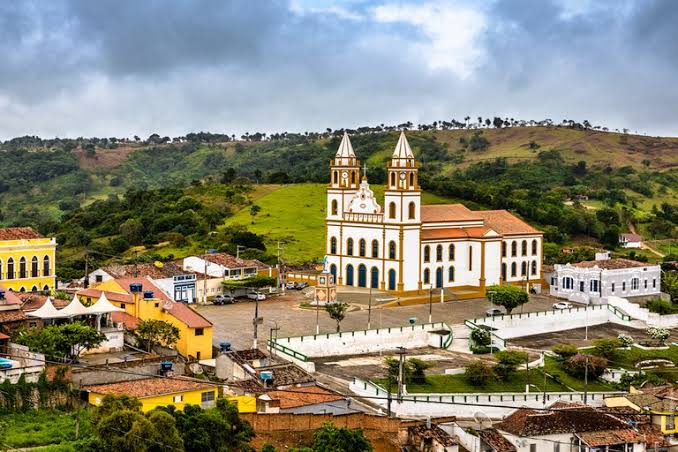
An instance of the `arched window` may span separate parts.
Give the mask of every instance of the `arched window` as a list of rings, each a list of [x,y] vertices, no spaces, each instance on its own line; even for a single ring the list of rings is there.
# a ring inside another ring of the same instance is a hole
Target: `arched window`
[[[468,270],[471,271],[473,270],[473,248],[470,244],[469,246],[468,265]]]
[[[415,208],[416,206],[414,202],[410,202],[408,206],[408,218],[411,219],[415,219],[416,217],[415,212]]]
[[[31,277],[38,277],[39,266],[38,261],[38,257],[34,256],[31,261]],[[37,292],[37,287],[36,290]]]
[[[450,282],[454,282],[455,276],[455,271],[454,266],[450,266],[448,269],[448,281]]]
[[[502,242],[501,249],[501,255],[502,257],[506,257],[507,253],[507,246],[506,242]]]
[[[379,244],[378,240],[373,240],[372,243],[372,256],[373,258],[377,258],[379,255]]]
[[[395,219],[396,217],[396,206],[394,202],[391,202],[389,205],[389,218],[391,219]]]
[[[330,254],[337,254],[337,241],[336,237],[332,237],[330,241]]]
[[[532,241],[532,255],[537,255],[538,243],[539,242],[535,239],[533,240]]]
[[[333,173],[333,183],[336,184],[338,183],[338,173],[339,172],[335,171]]]
[[[517,266],[515,262],[514,261],[511,265],[511,276],[514,277],[516,276]]]
[[[355,171],[352,171],[351,174],[351,184],[355,184],[356,179],[356,175]]]
[[[455,246],[454,244],[450,244],[448,250],[448,260],[452,261],[455,260]]]
[[[366,243],[365,239],[360,239],[359,242],[359,253],[360,257],[365,257],[366,255]]]
[[[338,204],[337,200],[332,200],[331,205],[331,215],[337,215],[338,213]]]
[[[625,291],[626,289],[626,283],[624,280],[622,283],[622,291]]]
[[[443,268],[439,266],[436,270],[436,276],[435,287],[438,288],[442,288],[443,286]]]
[[[511,256],[515,257],[517,254],[517,242],[515,241],[513,241],[511,245]]]
[[[390,290],[395,290],[396,288],[396,271],[392,269],[388,271],[388,283],[389,281],[388,288]]]
[[[429,245],[426,245],[424,248],[424,254],[423,258],[424,262],[430,262],[430,249]]]
[[[19,278],[26,278],[27,276],[26,259],[25,257],[21,257],[19,263]]]
[[[414,188],[414,173],[411,172],[409,177],[410,181],[410,187],[413,188]]]
[[[639,287],[639,278],[634,277],[631,281],[631,290],[637,290]]]
[[[395,241],[390,241],[389,244],[389,259],[396,259],[396,246]]]
[[[337,268],[335,264],[331,264],[330,268],[330,272],[333,276],[335,283],[337,280]]]
[[[442,245],[437,245],[436,250],[436,260],[437,262],[441,262],[443,259],[443,249]]]
[[[48,256],[44,256],[43,261],[43,276],[51,276],[50,261],[50,257]]]
[[[502,280],[506,280],[507,274],[507,268],[506,263],[502,263],[501,266],[501,278]]]
[[[353,271],[353,267],[350,263],[346,267],[346,285],[351,286],[353,286],[354,283],[353,278],[354,280]]]
[[[10,257],[7,262],[7,279],[14,279],[15,277],[15,267],[14,258]]]
[[[532,275],[536,275],[537,273],[537,262],[533,260],[532,262],[531,269],[531,273]]]
[[[370,287],[373,288],[377,289],[379,286],[379,271],[377,267],[372,267],[370,271],[370,277],[371,283]]]
[[[31,292],[38,292],[38,288],[35,284],[31,289]]]
[[[428,268],[424,270],[423,276],[423,280],[424,284],[430,284],[430,271]]]
[[[360,264],[358,268],[358,286],[361,287],[367,287],[367,273],[366,266],[362,264]]]
[[[348,238],[347,241],[347,255],[352,256],[353,254],[353,240],[352,238]]]
[[[521,276],[525,276],[526,274],[527,264],[526,262],[522,262],[521,265]]]
[[[527,241],[525,240],[523,240],[521,244],[521,252],[522,256],[526,256],[527,254]]]
[[[396,177],[395,173],[391,173],[390,178],[390,184],[393,188],[396,184]]]
[[[44,285],[43,287],[43,291],[45,292],[49,292],[49,287],[48,285]]]

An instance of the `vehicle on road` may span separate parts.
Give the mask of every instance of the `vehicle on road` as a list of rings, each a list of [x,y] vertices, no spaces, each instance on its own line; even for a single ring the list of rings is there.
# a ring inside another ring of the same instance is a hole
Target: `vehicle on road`
[[[488,310],[487,310],[485,314],[486,314],[486,317],[492,317],[497,316],[504,315],[504,313],[501,309],[497,308],[492,308]]]
[[[285,288],[289,290],[297,288],[296,287],[296,283],[294,282],[288,282],[285,284]]]
[[[236,300],[230,295],[216,295],[212,302],[215,305],[219,305],[232,304],[236,302]]]
[[[557,310],[561,310],[570,309],[574,306],[570,303],[566,302],[559,302],[554,304],[553,305],[553,309]]]
[[[252,300],[256,300],[261,301],[266,299],[266,296],[262,293],[255,291],[249,291],[247,294],[247,298]]]
[[[295,288],[298,290],[301,290],[309,286],[309,284],[305,282],[300,282],[295,284]]]

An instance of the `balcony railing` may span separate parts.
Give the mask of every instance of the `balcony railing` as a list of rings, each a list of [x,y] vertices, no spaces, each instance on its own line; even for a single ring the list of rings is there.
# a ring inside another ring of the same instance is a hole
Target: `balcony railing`
[[[383,214],[378,214],[356,213],[344,213],[343,216],[344,221],[358,222],[371,223],[379,223],[383,221]]]

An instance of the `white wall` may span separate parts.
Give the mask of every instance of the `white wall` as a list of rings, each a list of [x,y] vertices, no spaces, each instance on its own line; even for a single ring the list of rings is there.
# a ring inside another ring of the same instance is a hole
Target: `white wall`
[[[552,296],[585,302],[594,301],[601,297],[615,296],[620,297],[628,297],[652,295],[660,295],[660,266],[650,264],[646,267],[635,267],[607,270],[596,267],[590,268],[577,267],[569,264],[563,265],[556,264],[554,270],[555,284],[551,284],[550,291]],[[572,289],[565,289],[563,283],[564,277],[570,277],[574,280]],[[592,280],[599,280],[599,291],[593,293],[590,289]],[[633,278],[638,278],[639,284],[637,289],[632,289],[632,282]],[[584,292],[580,291],[580,284],[583,280],[584,284]]]
[[[517,238],[509,238],[504,240],[507,246],[506,257],[501,258],[501,261],[506,264],[506,281],[511,282],[516,282],[525,281],[525,276],[521,274],[521,266],[524,261],[527,266],[527,273],[529,280],[541,278],[542,254],[542,236],[534,236],[528,236]],[[527,256],[522,256],[522,242],[527,240]],[[537,264],[537,268],[536,275],[532,275],[531,270],[531,263],[536,260]],[[537,239],[537,253],[532,255],[532,241]],[[512,256],[511,247],[515,241],[517,249],[516,256]],[[516,276],[511,276],[511,267],[514,262],[516,265]]]
[[[602,301],[618,308],[634,318],[644,321],[649,326],[653,326],[670,328],[674,328],[678,327],[678,314],[666,315],[660,315],[656,313],[651,313],[648,309],[644,308],[637,304],[631,302],[624,298],[611,296],[603,298]]]

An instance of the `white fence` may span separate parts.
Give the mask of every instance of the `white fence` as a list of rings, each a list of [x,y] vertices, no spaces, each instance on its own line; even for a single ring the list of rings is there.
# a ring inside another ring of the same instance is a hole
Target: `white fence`
[[[545,396],[541,393],[471,393],[406,395],[399,402],[396,395],[392,395],[391,409],[397,416],[456,416],[460,418],[469,418],[485,416],[495,419],[503,418],[514,410],[521,407],[540,408],[559,400],[571,402],[583,402],[584,393],[578,392],[547,392]],[[351,391],[359,396],[366,397],[386,410],[388,402],[388,394],[385,389],[373,383],[355,378],[349,387]],[[603,406],[603,398],[623,394],[618,392],[588,392],[587,403],[593,406]]]
[[[601,300],[623,311],[633,318],[643,321],[649,326],[673,328],[678,327],[678,314],[666,315],[661,315],[656,313],[652,313],[646,308],[644,308],[637,304],[631,302],[624,298],[618,297],[605,297]]]

